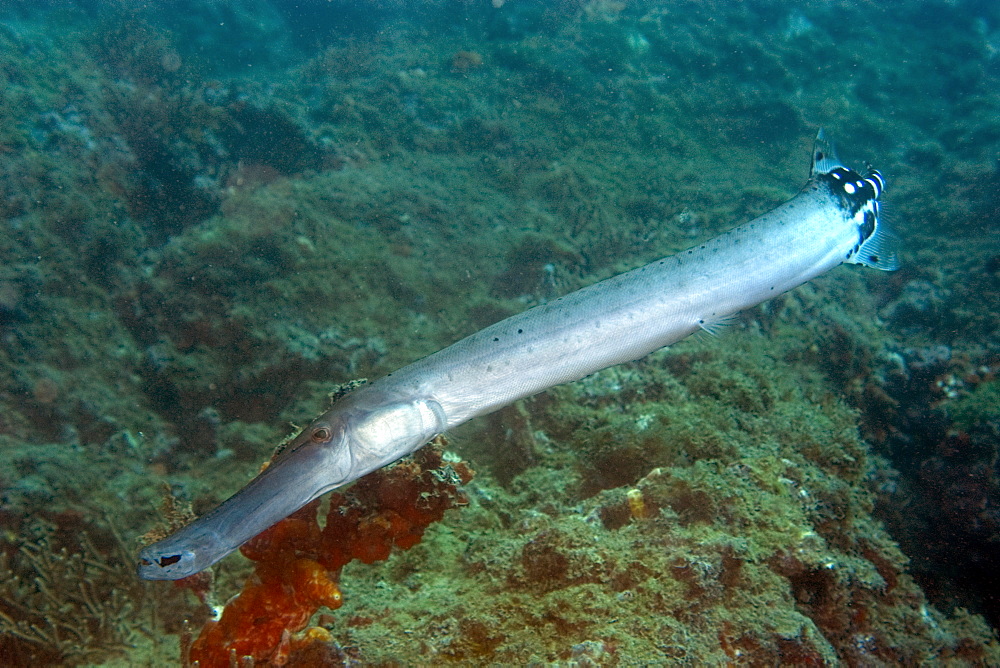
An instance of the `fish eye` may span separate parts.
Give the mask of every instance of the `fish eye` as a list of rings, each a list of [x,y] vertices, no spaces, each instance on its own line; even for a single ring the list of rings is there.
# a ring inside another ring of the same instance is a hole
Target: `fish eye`
[[[321,443],[329,441],[331,437],[331,430],[327,427],[318,427],[312,431],[311,440],[316,443]]]

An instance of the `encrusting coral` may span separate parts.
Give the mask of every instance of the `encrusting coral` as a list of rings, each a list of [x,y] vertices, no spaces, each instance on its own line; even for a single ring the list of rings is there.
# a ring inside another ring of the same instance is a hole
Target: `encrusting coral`
[[[337,581],[342,567],[355,559],[368,564],[388,558],[393,547],[406,550],[419,543],[427,526],[442,519],[446,510],[467,503],[458,487],[470,481],[474,474],[463,462],[446,459],[442,438],[396,465],[366,476],[344,493],[332,494],[324,527],[316,520],[321,501],[316,500],[244,544],[240,552],[255,563],[255,571],[245,584],[241,593],[227,604],[218,622],[210,621],[190,647],[187,664],[201,668],[232,665],[234,660],[253,665],[284,665],[301,653],[317,650],[316,645],[330,639],[323,628],[304,629],[315,612],[322,607],[337,609],[342,601]]]

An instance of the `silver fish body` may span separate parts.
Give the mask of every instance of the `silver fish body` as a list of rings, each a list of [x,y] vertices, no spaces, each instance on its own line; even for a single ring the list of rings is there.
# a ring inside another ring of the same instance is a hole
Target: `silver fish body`
[[[218,507],[172,535],[143,549],[139,555],[138,576],[148,579],[180,579],[208,567],[253,536],[325,492],[348,483],[410,453],[444,431],[556,385],[577,380],[602,369],[639,358],[702,329],[711,330],[730,316],[789,290],[847,261],[890,271],[898,266],[891,238],[879,220],[877,200],[885,185],[877,170],[861,174],[840,165],[820,131],[815,145],[810,178],[801,193],[772,211],[700,245],[598,283],[496,323],[444,349],[348,394],[296,436],[263,473]]]

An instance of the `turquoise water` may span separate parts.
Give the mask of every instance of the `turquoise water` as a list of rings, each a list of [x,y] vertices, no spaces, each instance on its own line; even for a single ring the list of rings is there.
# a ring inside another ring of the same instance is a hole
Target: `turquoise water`
[[[846,266],[742,315],[718,337],[702,336],[516,405],[450,433],[450,449],[476,469],[467,504],[430,528],[421,544],[374,565],[350,564],[339,577],[344,605],[311,620],[330,631],[325,652],[292,654],[290,666],[395,663],[606,665],[740,663],[996,663],[998,507],[1000,212],[1000,10],[987,2],[754,2],[472,1],[5,3],[0,10],[0,428],[1,661],[5,665],[178,664],[184,619],[196,635],[211,611],[189,591],[133,577],[138,537],[157,526],[165,494],[203,513],[243,486],[288,433],[325,408],[329,391],[351,379],[379,377],[511,314],[715,236],[786,201],[805,183],[815,130],[824,126],[849,166],[873,165],[887,178],[884,215],[902,241],[902,269],[890,274]],[[250,572],[238,554],[219,565],[209,603],[225,603]]]

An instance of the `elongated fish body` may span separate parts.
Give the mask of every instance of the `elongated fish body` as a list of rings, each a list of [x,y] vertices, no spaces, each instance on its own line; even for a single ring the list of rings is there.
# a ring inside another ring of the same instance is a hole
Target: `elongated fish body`
[[[877,200],[885,183],[874,169],[862,174],[840,165],[821,132],[816,140],[810,177],[804,189],[792,199],[760,217],[696,247],[598,283],[495,324],[413,364],[348,394],[296,436],[263,473],[217,508],[167,538],[144,548],[139,555],[138,576],[148,579],[180,579],[208,567],[252,537],[325,492],[348,483],[410,453],[444,431],[546,389],[646,355],[702,329],[710,330],[729,316],[789,290],[847,261],[890,271],[898,266],[891,239],[879,220]]]

